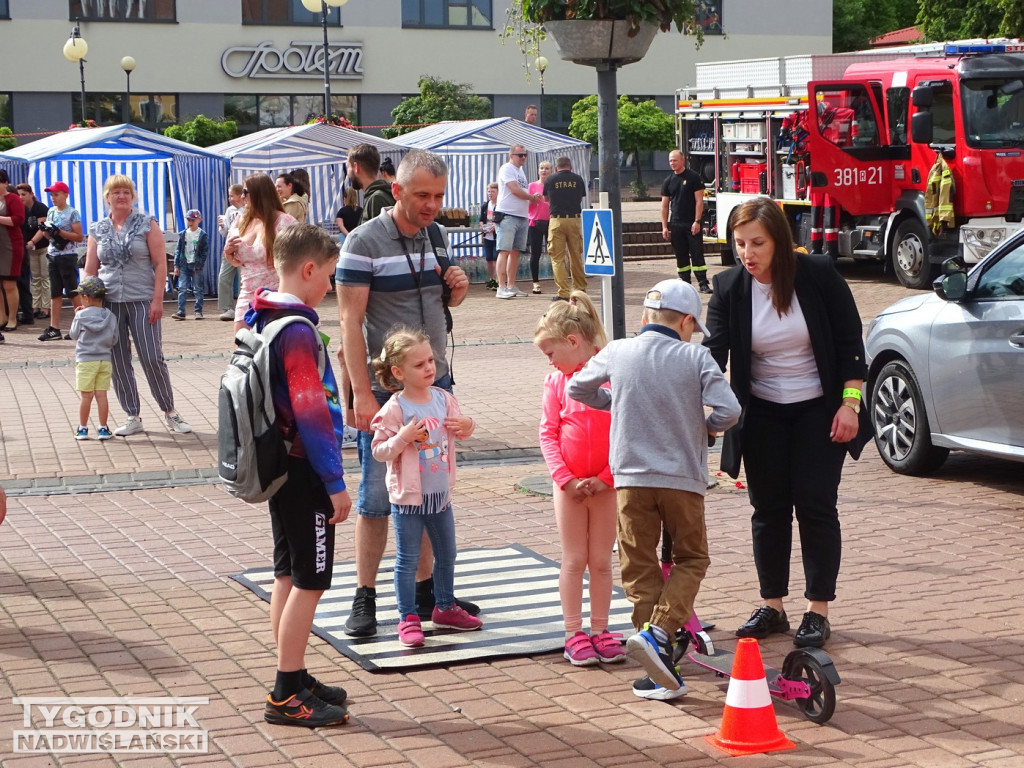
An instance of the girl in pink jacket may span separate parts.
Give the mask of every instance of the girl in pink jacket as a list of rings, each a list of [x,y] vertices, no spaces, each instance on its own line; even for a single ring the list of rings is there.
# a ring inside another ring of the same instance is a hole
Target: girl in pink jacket
[[[576,666],[621,662],[625,657],[620,634],[607,631],[612,589],[612,551],[616,536],[617,505],[609,463],[610,412],[595,410],[569,398],[565,393],[567,382],[607,341],[596,309],[584,291],[574,291],[567,302],[555,302],[538,324],[533,341],[556,370],[547,376],[544,386],[543,411],[539,429],[540,446],[552,478],[555,514],[562,548],[559,588],[566,633],[564,657]],[[589,570],[590,636],[582,630],[583,573]]]
[[[455,477],[454,440],[470,438],[475,426],[472,418],[463,416],[453,395],[434,386],[436,368],[428,336],[420,331],[402,330],[389,334],[379,358],[374,361],[374,370],[383,387],[394,394],[370,422],[374,435],[370,448],[375,460],[387,462],[386,483],[391,504],[396,546],[394,580],[400,620],[398,628],[400,644],[410,648],[424,645],[424,636],[417,610],[415,578],[423,532],[427,532],[434,554],[433,580],[436,603],[432,615],[433,626],[466,631],[481,629],[481,620],[468,614],[454,602],[454,577],[456,546],[451,490]]]

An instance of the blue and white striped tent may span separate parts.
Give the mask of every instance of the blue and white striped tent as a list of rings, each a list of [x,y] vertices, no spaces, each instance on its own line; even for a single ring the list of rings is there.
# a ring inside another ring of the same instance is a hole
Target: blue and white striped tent
[[[59,180],[67,183],[70,189],[69,203],[81,213],[84,230],[106,215],[102,189],[106,178],[117,173],[132,177],[138,192],[138,208],[156,217],[158,222],[169,231],[185,228],[184,212],[193,207],[203,214],[203,227],[211,238],[211,252],[206,268],[207,292],[215,292],[222,244],[216,225],[217,216],[226,206],[228,163],[225,159],[204,149],[129,125],[118,125],[93,129],[76,129],[46,137],[0,154],[0,167],[6,168],[13,183],[29,182],[39,199],[47,204],[46,187]]]
[[[501,165],[508,161],[509,148],[515,144],[522,144],[529,154],[524,170],[530,182],[538,179],[538,164],[545,159],[553,163],[560,156],[569,156],[574,171],[587,179],[590,166],[591,144],[508,117],[483,120],[438,123],[395,137],[394,142],[408,147],[430,150],[442,156],[449,166],[449,180],[444,206],[469,210],[485,201],[487,184],[496,180]]]
[[[207,149],[228,159],[231,164],[231,183],[240,183],[250,174],[262,172],[274,176],[298,168],[304,169],[309,173],[311,186],[309,222],[330,227],[334,223],[336,212],[343,206],[343,188],[348,150],[360,143],[368,143],[378,148],[382,158],[389,157],[396,167],[408,149],[380,138],[342,127],[325,124],[314,124],[267,129],[212,146]]]

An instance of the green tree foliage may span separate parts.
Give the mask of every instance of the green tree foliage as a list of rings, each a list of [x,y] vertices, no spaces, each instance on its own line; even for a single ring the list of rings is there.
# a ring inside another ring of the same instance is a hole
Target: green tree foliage
[[[833,0],[833,52],[863,50],[869,48],[871,40],[882,34],[914,25],[917,17],[919,0]]]
[[[14,136],[12,130],[8,127],[4,126],[0,126],[0,151],[7,151],[13,148],[17,145],[17,140]]]
[[[425,124],[454,120],[486,119],[491,117],[491,105],[490,101],[473,93],[469,85],[457,83],[429,76],[422,76],[418,82],[420,95],[403,100],[392,112],[393,126],[382,130],[383,137],[390,139],[411,131]]]
[[[183,124],[169,126],[164,132],[165,136],[202,147],[206,147],[226,141],[236,137],[238,133],[236,121],[230,120],[213,120],[201,114]]]
[[[670,150],[675,148],[674,118],[665,112],[652,100],[637,102],[624,95],[619,97],[618,112],[620,150],[638,156],[640,152],[655,150]],[[575,103],[572,108],[569,134],[575,138],[589,142],[596,148],[598,144],[598,108],[596,95],[590,95]],[[637,188],[643,188],[643,181],[639,162],[635,163]]]
[[[920,0],[919,21],[927,36],[935,41],[1003,36],[1018,37],[1024,34],[1024,7],[1019,0],[971,0],[965,3],[961,0]]]

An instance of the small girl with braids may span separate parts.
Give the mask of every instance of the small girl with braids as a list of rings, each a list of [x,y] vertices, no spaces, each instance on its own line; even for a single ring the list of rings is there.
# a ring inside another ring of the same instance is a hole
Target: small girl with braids
[[[612,552],[616,537],[617,504],[609,462],[610,412],[593,409],[566,396],[567,381],[606,343],[606,336],[595,307],[585,292],[574,291],[567,302],[555,301],[536,327],[534,342],[556,370],[547,375],[544,385],[543,409],[539,432],[540,446],[552,478],[555,515],[562,549],[559,589],[566,632],[564,657],[576,667],[624,661],[621,634],[608,632],[612,584]],[[589,570],[590,635],[582,630],[583,573]]]
[[[425,641],[416,604],[416,571],[424,531],[428,536],[434,552],[433,580],[436,602],[431,619],[435,627],[469,631],[481,629],[482,622],[455,604],[454,587],[456,544],[451,492],[456,475],[454,440],[470,438],[476,426],[472,418],[463,416],[453,395],[433,385],[436,369],[429,337],[420,330],[398,329],[389,333],[380,356],[373,363],[375,373],[383,387],[394,394],[371,421],[373,458],[387,463],[386,483],[391,504],[396,546],[394,580],[400,620],[398,627],[399,641],[405,647],[420,647]]]

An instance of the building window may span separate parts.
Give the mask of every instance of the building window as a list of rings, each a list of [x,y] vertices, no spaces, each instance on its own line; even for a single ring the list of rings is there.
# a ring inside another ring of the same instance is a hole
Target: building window
[[[7,93],[0,93],[0,126],[12,127],[11,102],[11,94]]]
[[[492,29],[492,0],[402,0],[402,27],[407,28],[420,27],[435,28],[454,27],[488,29]]]
[[[722,15],[723,0],[695,0],[696,25],[702,29],[704,35],[720,35],[724,34]],[[688,28],[687,33],[691,34],[696,31]]]
[[[240,136],[270,127],[280,127],[304,124],[323,113],[323,94],[285,95],[259,95],[237,94],[225,96],[224,109],[224,118],[236,121]],[[332,114],[342,115],[354,124],[358,124],[358,97],[354,95],[331,95]]]
[[[8,0],[0,0],[0,19],[9,19],[9,4]]]
[[[176,22],[175,0],[69,0],[69,18],[85,21]],[[5,6],[7,0],[0,0]]]
[[[133,93],[130,98],[131,108],[130,122],[158,133],[178,121],[177,94],[137,94]],[[124,93],[86,93],[86,117],[101,126],[124,123]],[[72,96],[72,114],[76,122],[81,118],[81,95],[75,92]]]
[[[300,0],[242,0],[242,19],[244,25],[295,25],[322,26],[322,16],[320,12],[313,13],[305,9]],[[329,7],[328,16],[328,25],[342,27],[340,9],[333,9]]]

